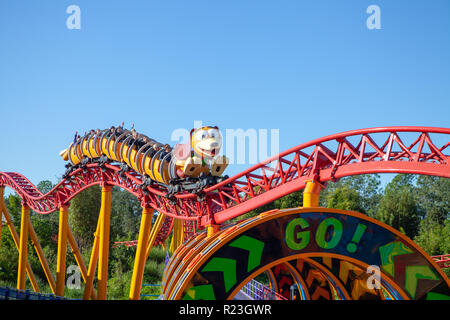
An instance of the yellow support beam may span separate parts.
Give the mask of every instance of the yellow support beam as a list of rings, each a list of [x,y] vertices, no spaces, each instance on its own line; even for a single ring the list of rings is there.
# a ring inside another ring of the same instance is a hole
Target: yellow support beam
[[[159,233],[161,226],[162,226],[165,219],[165,215],[163,213],[159,213],[150,233],[149,241],[148,242],[146,253],[146,260],[149,255],[152,248],[157,235]]]
[[[93,283],[96,269],[98,261],[99,247],[99,236],[100,228],[102,223],[101,221],[102,217],[100,214],[99,216],[96,230],[94,234],[94,239],[89,265],[87,272],[87,277],[85,283],[85,288],[83,296],[83,300],[88,300],[93,290]],[[96,299],[96,296],[91,298]]]
[[[102,188],[101,211],[100,209],[101,222],[99,244],[99,250],[98,273],[98,299],[102,300],[106,300],[107,286],[108,259],[109,255],[109,247],[110,225],[111,194],[111,186],[104,185]]]
[[[315,207],[319,206],[319,199],[320,193],[324,186],[318,182],[313,180],[308,180],[307,182],[306,180],[306,185],[303,194],[303,207]]]
[[[180,231],[180,221],[179,219],[175,219],[173,223],[172,233],[172,237],[171,242],[169,247],[169,251],[173,253],[176,249],[178,244],[178,239]]]
[[[17,249],[19,252],[19,236],[14,226],[4,201],[3,197],[1,197],[0,200],[0,211],[3,211],[3,214],[5,218],[12,237]],[[26,273],[27,273],[31,283],[34,291],[36,292],[40,292],[39,286],[38,285],[34,274],[30,266],[28,260],[26,263]]]
[[[81,255],[79,248],[75,240],[69,225],[68,227],[67,232],[68,241],[70,245],[76,261],[80,269],[84,282],[87,283],[88,277],[88,272],[82,256]],[[96,300],[96,295],[95,291],[91,286],[91,295],[92,299]]]
[[[150,236],[150,232],[153,215],[153,209],[144,207],[142,214],[140,228],[134,265],[129,295],[129,299],[134,300],[139,300],[142,284],[143,275],[146,259],[147,261],[146,251],[146,247],[148,243]]]
[[[29,221],[29,234],[39,259],[42,266],[51,290],[53,294],[56,294],[56,284],[54,278],[47,261],[43,252],[42,248],[38,239],[35,231],[31,223],[31,221]]]
[[[60,207],[59,216],[59,223],[58,242],[57,259],[57,263],[56,278],[57,276],[56,285],[56,295],[60,296],[64,296],[65,281],[66,267],[67,245],[67,240],[68,218],[68,205],[64,205]]]
[[[211,225],[207,225],[207,237],[209,237],[213,236],[216,232],[220,230],[220,225],[212,224]]]
[[[17,289],[21,290],[25,290],[26,271],[27,259],[28,235],[29,217],[30,215],[29,208],[26,204],[22,204],[22,208],[21,223],[19,245],[19,258],[17,280]]]

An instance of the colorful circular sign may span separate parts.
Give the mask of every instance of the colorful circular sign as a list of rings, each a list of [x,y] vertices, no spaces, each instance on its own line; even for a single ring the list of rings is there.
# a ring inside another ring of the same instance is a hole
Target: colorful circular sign
[[[212,237],[209,244],[205,243],[195,252],[189,253],[194,259],[180,268],[177,273],[178,281],[167,288],[164,294],[165,299],[192,299],[221,300],[230,299],[252,278],[276,265],[293,260],[317,257],[333,258],[339,260],[348,261],[362,269],[366,269],[370,266],[380,271],[381,281],[395,292],[394,297],[402,299],[445,299],[450,297],[450,281],[434,262],[412,241],[396,230],[378,221],[360,213],[326,208],[299,208],[280,210],[248,219]]]

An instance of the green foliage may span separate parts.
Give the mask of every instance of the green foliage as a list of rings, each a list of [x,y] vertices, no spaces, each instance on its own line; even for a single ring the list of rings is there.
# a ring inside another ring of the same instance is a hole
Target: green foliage
[[[2,283],[16,283],[17,278],[18,252],[15,245],[12,237],[7,229],[8,228],[2,228],[0,248],[0,279]]]
[[[357,211],[362,213],[366,213],[362,203],[362,198],[356,189],[351,189],[347,186],[342,186],[344,187],[337,188],[332,191],[328,194],[327,201],[327,207],[346,210],[350,210]]]
[[[54,186],[51,181],[47,180],[44,180],[37,184],[37,186],[38,190],[44,194],[48,193]]]
[[[419,176],[417,179],[417,186],[415,193],[416,198],[420,206],[425,212],[425,218],[442,224],[444,221],[448,220],[450,212],[450,179],[440,177],[426,176]]]
[[[417,235],[419,226],[420,220],[423,215],[422,210],[419,206],[415,196],[415,187],[413,184],[413,177],[410,175],[398,175],[386,186],[384,195],[380,202],[380,206],[378,216],[379,220],[388,224],[396,229],[404,232],[408,237],[412,238]]]
[[[161,281],[162,275],[164,271],[164,263],[157,263],[156,261],[149,259],[146,264],[145,266],[144,275],[144,282],[147,283],[153,284],[160,283]]]
[[[364,175],[352,176],[341,179],[337,182],[330,182],[327,186],[321,193],[319,204],[322,206],[338,209],[348,210],[352,210],[367,214],[372,217],[376,215],[381,197],[380,184],[380,177],[377,173],[373,175]]]
[[[96,229],[101,203],[101,190],[99,186],[94,186],[83,191],[72,200],[69,210],[69,223],[72,229],[73,234],[76,239],[81,250],[84,250],[92,246]]]
[[[110,228],[111,238],[116,239],[125,239],[123,240],[137,239],[139,228],[142,209],[140,204],[136,197],[128,192],[124,191],[117,187],[112,188],[111,203],[111,224]]]
[[[132,275],[132,270],[127,272],[118,272],[108,279],[108,293],[107,291],[108,297],[106,298],[113,300],[117,300],[128,299],[129,294]]]
[[[445,251],[449,249],[447,244],[443,243],[443,241],[445,238],[445,225],[437,223],[424,220],[425,221],[421,221],[420,227],[420,231],[414,239],[414,241],[430,255],[438,255]],[[447,230],[449,226],[450,227],[449,223],[447,223]]]

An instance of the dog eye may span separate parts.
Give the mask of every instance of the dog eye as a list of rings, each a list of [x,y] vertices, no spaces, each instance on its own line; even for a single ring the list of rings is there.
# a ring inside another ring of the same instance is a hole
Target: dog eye
[[[196,132],[195,137],[196,135],[196,139],[199,140],[206,139],[208,135],[208,132],[204,130],[199,130],[201,131]]]
[[[209,129],[208,132],[209,136],[213,138],[215,138],[219,137],[219,133],[217,129]]]

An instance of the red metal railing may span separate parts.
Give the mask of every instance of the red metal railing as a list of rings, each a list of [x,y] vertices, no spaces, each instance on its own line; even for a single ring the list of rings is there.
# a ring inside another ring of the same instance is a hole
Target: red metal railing
[[[450,178],[449,128],[413,127],[383,127],[350,131],[329,136],[311,141],[285,151],[258,164],[214,186],[204,189],[201,195],[188,193],[177,194],[173,197],[167,197],[167,187],[155,184],[142,187],[142,176],[131,170],[123,173],[118,165],[110,164],[100,165],[96,163],[89,164],[72,172],[68,178],[63,180],[48,193],[44,195],[29,181],[21,174],[0,172],[0,187],[8,186],[14,189],[28,206],[36,212],[44,214],[56,211],[83,190],[95,184],[104,184],[118,186],[133,194],[146,206],[165,214],[167,217],[156,241],[162,241],[169,235],[174,218],[186,220],[184,227],[186,238],[193,234],[194,223],[201,228],[210,224],[220,224],[295,191],[303,189],[307,181],[313,179],[324,182],[351,175],[373,173],[413,173],[446,177]],[[439,140],[432,135],[440,136]]]
[[[445,254],[447,255],[442,255],[434,256],[430,257],[440,266],[438,267],[445,268],[450,268],[450,254]]]

